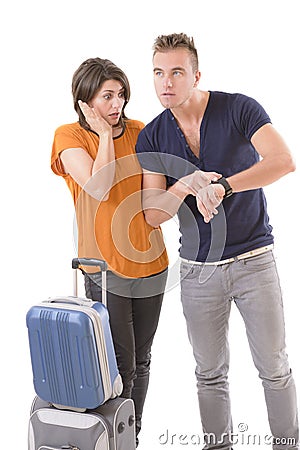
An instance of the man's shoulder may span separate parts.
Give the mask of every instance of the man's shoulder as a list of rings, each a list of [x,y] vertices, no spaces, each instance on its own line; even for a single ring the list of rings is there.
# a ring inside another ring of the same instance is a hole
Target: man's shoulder
[[[143,132],[147,134],[151,134],[162,129],[162,124],[167,124],[170,120],[171,122],[172,115],[169,109],[166,109],[163,111],[155,117],[148,123],[146,125],[143,131]]]
[[[148,123],[146,125],[140,132],[138,136],[136,148],[137,153],[146,151],[151,152],[157,151],[168,141],[170,133],[169,131],[168,124],[171,119],[172,115],[169,110],[165,110],[158,115]]]
[[[235,93],[231,93],[219,91],[211,91],[210,104],[211,108],[210,111],[218,112],[220,114],[228,114],[237,118],[252,111],[261,111],[261,105],[254,98],[242,93],[237,92]]]
[[[146,127],[151,128],[155,127],[156,125],[164,121],[169,121],[172,115],[169,109],[165,109],[147,124]]]
[[[248,95],[238,92],[233,93],[220,91],[210,91],[211,98],[216,101],[222,102],[226,102],[229,104],[235,104],[251,102],[256,102],[256,100]]]

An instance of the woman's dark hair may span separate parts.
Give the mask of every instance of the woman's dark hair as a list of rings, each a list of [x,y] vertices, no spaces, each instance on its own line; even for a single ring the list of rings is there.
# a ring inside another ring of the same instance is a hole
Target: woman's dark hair
[[[87,103],[92,100],[102,86],[105,81],[110,80],[118,80],[124,89],[124,95],[125,101],[118,125],[124,126],[124,119],[127,119],[124,112],[125,107],[130,98],[130,87],[128,79],[124,72],[108,59],[94,58],[90,58],[83,62],[75,72],[72,81],[72,92],[75,111],[76,111],[79,117],[79,122],[82,127],[88,130],[91,130],[78,104],[79,99]]]

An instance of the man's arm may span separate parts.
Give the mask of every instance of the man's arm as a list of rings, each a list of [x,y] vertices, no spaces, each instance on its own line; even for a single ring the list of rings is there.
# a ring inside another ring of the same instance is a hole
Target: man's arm
[[[295,163],[288,147],[280,135],[271,124],[266,124],[259,129],[252,137],[251,142],[262,159],[257,164],[246,170],[227,178],[228,181],[234,192],[240,192],[260,188],[268,185],[276,181],[283,176],[295,170]]]
[[[248,169],[226,178],[232,189],[233,193],[241,192],[249,190],[261,188],[274,182],[283,176],[295,170],[295,165],[290,150],[280,135],[271,124],[266,124],[259,129],[253,136],[251,142],[258,153],[261,157],[260,161]],[[197,197],[197,206],[204,218],[205,222],[209,222],[216,213],[211,206],[217,206],[217,202],[221,203],[226,190],[216,192],[215,187],[209,186],[199,191]]]
[[[186,196],[190,194],[196,197],[198,209],[203,216],[205,222],[209,222],[217,212],[216,209],[222,201],[225,191],[224,187],[219,184],[210,185],[211,181],[220,178],[220,175],[214,172],[206,173],[201,171],[197,171],[190,175],[179,180],[170,188],[166,191],[166,180],[164,175],[145,171],[143,185],[143,203],[147,222],[153,226],[158,226],[175,215]],[[227,178],[228,181],[234,192],[242,192],[248,190],[261,188],[274,182],[283,176],[295,170],[295,165],[290,151],[283,139],[271,124],[266,124],[257,131],[253,136],[251,140],[252,144],[260,155],[262,159],[252,167],[246,170]]]
[[[222,176],[215,172],[204,172],[197,170],[193,173],[187,176],[183,177],[167,189],[166,184],[166,177],[162,174],[147,171],[143,171],[143,207],[146,220],[149,224],[155,227],[168,220],[175,215],[187,195],[192,195],[196,197],[201,189],[208,186],[212,186],[210,181],[216,180]],[[216,205],[210,204],[210,211],[203,205],[201,213],[204,217],[211,218],[213,214],[217,214]],[[222,186],[215,185],[215,190],[219,189],[224,190]]]

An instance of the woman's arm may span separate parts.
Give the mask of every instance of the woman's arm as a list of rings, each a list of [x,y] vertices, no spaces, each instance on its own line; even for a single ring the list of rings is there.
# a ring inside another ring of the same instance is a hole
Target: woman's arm
[[[65,172],[69,174],[89,195],[100,201],[106,201],[109,197],[109,192],[113,183],[115,172],[115,155],[112,131],[112,127],[91,108],[86,103],[80,102],[80,106],[90,126],[99,136],[99,145],[96,157],[94,161],[87,152],[82,148],[69,148],[63,151],[60,156]]]

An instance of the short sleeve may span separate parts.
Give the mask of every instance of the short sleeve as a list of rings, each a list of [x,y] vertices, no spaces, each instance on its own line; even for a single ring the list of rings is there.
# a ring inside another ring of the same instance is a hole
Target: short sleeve
[[[238,94],[233,105],[233,115],[234,121],[236,126],[243,135],[250,141],[254,133],[260,128],[264,125],[271,122],[270,118],[263,107],[254,99],[241,94]]]
[[[159,152],[155,151],[152,143],[147,132],[147,128],[144,128],[139,134],[136,145],[136,153],[138,157],[141,167],[146,170],[153,172],[164,174],[165,170],[161,157],[161,155]]]
[[[66,149],[71,148],[83,148],[82,137],[77,133],[73,130],[71,126],[64,125],[58,128],[55,132],[52,146],[51,161],[51,168],[55,174],[62,176],[66,176],[60,157],[61,152]]]

